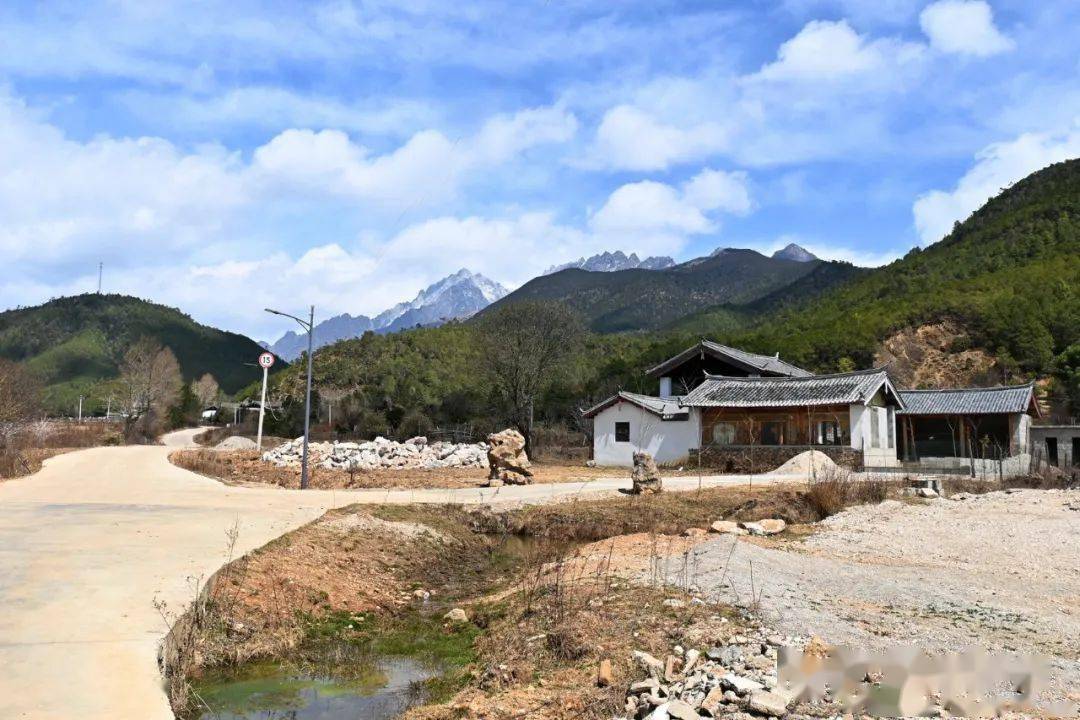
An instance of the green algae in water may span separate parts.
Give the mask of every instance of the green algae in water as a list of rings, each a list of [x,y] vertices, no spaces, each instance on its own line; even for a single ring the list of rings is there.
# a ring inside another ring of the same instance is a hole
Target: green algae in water
[[[353,669],[347,678],[305,672],[273,662],[252,663],[233,670],[208,673],[193,686],[197,695],[210,708],[196,717],[205,720],[337,720],[357,718],[384,720],[395,717],[423,698],[416,692],[417,684],[430,678],[433,673],[418,663],[404,658],[394,658]]]

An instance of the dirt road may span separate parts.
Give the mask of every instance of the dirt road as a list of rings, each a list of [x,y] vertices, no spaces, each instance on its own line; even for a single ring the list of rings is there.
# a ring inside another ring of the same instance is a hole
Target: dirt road
[[[229,487],[170,465],[167,458],[171,449],[189,444],[196,431],[182,431],[166,437],[166,446],[98,448],[53,457],[36,476],[0,483],[0,718],[146,720],[172,717],[157,668],[157,647],[167,628],[155,606],[157,600],[177,612],[193,599],[193,579],[208,577],[225,562],[229,528],[238,527],[236,554],[243,554],[316,517],[329,508],[354,503],[460,502],[465,503],[545,502],[575,495],[607,493],[630,486],[626,476],[575,483],[485,489],[378,491],[300,491]],[[698,488],[698,478],[672,478],[665,485],[671,490]],[[705,487],[747,482],[743,476],[706,477]]]
[[[1080,491],[1024,490],[1010,493],[996,492],[959,501],[947,500],[854,507],[823,522],[811,537],[767,548],[742,539],[722,538],[697,546],[692,561],[697,586],[721,599],[746,601],[759,595],[765,620],[780,633],[819,636],[831,643],[879,649],[913,644],[933,650],[958,650],[969,647],[1044,655],[1052,658],[1052,699],[1080,700],[1080,592]]]

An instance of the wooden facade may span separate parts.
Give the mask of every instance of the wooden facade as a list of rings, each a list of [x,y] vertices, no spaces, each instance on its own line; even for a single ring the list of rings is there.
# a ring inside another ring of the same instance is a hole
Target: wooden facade
[[[1021,450],[1013,446],[1020,415],[998,414],[968,415],[916,415],[906,414],[899,417],[899,425],[901,456],[905,461],[916,461],[923,457],[940,457],[997,459],[1013,455]]]
[[[750,446],[837,446],[850,445],[851,436],[849,407],[845,405],[832,405],[795,408],[705,408],[702,412],[702,446]]]

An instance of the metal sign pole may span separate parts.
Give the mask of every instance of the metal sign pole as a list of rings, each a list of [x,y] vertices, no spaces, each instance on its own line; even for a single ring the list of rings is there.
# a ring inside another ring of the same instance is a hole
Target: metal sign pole
[[[263,377],[258,425],[257,438],[257,447],[261,453],[265,409],[267,388],[268,376],[268,368],[263,366]]]
[[[257,437],[257,448],[261,453],[265,410],[268,379],[268,370],[274,364],[275,358],[271,353],[267,352],[260,355],[259,360],[259,364],[263,370],[263,377],[259,410],[259,415]]]

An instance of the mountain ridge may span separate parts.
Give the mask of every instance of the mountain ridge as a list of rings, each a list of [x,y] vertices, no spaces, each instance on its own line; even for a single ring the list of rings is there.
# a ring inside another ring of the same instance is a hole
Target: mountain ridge
[[[494,301],[506,295],[508,291],[500,284],[479,273],[462,268],[419,291],[411,301],[403,301],[374,316],[341,314],[320,322],[315,327],[313,335],[315,349],[343,340],[358,337],[369,331],[386,334],[418,326],[435,326],[449,321],[470,317]],[[266,349],[287,360],[294,360],[307,350],[308,340],[306,334],[290,330]]]
[[[607,251],[586,258],[582,257],[575,261],[551,266],[541,275],[548,275],[568,269],[577,269],[598,272],[610,272],[631,269],[662,270],[674,266],[676,262],[669,256],[651,256],[641,260],[633,251],[628,257],[621,249],[613,252]]]

